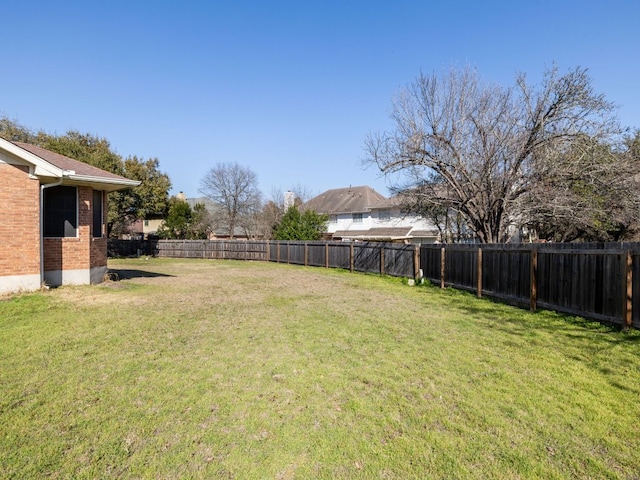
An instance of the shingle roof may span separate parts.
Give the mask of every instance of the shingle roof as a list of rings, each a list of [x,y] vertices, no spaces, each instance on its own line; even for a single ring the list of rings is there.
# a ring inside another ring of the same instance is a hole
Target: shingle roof
[[[333,237],[344,238],[367,238],[371,239],[376,238],[403,238],[408,236],[412,228],[413,227],[375,227],[367,230],[342,230],[336,231],[333,235]]]
[[[437,230],[433,229],[431,230],[412,230],[412,232],[411,233],[413,237],[437,237],[439,233]]]
[[[305,203],[302,208],[306,210],[312,209],[321,214],[360,213],[369,211],[374,205],[385,199],[385,197],[370,187],[366,186],[360,186],[358,187],[352,187],[333,189],[327,191],[313,198]]]
[[[17,146],[39,157],[49,163],[63,170],[74,171],[76,175],[100,178],[116,180],[129,180],[124,177],[116,174],[111,173],[83,162],[78,161],[57,153],[52,152],[41,147],[35,145],[19,142],[12,142]]]
[[[400,207],[402,203],[399,196],[392,196],[394,197],[387,198],[371,206],[372,209],[384,209]]]

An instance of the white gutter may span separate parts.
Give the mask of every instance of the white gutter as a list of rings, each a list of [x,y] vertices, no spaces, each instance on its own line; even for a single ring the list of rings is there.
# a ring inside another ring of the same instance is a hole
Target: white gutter
[[[87,175],[76,175],[74,171],[64,171],[64,176],[69,180],[79,182],[83,182],[95,184],[105,184],[132,187],[140,185],[141,183],[140,181],[123,178],[122,179],[103,177],[99,177]]]

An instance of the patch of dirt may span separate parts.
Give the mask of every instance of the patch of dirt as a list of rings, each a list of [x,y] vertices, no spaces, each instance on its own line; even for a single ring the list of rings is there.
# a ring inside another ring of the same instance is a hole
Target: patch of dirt
[[[240,308],[244,305],[254,307],[267,304],[275,298],[289,298],[304,302],[309,301],[329,304],[336,301],[347,292],[352,291],[350,276],[345,274],[326,275],[326,269],[318,269],[258,262],[193,261],[159,262],[150,261],[146,263],[119,261],[116,267],[110,269],[109,278],[102,284],[90,286],[70,287],[61,287],[52,292],[64,301],[85,306],[113,304],[114,308],[133,305],[152,311],[172,310],[177,309],[186,313],[213,309],[227,305],[234,305]]]

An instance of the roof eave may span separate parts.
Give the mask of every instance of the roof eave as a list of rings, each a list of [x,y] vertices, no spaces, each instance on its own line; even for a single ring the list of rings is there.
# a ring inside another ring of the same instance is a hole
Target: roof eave
[[[7,140],[0,138],[0,147],[23,161],[33,165],[32,174],[41,179],[62,179],[63,183],[69,183],[80,185],[97,186],[106,191],[115,191],[135,187],[140,185],[141,181],[131,180],[123,177],[117,178],[83,175],[76,174],[74,170],[65,170],[52,164],[48,161],[29,151]]]
[[[96,186],[103,190],[111,192],[112,191],[122,190],[128,188],[139,186],[142,182],[123,178],[121,179],[117,179],[102,177],[82,175],[72,174],[64,175],[64,180],[68,180],[76,184],[85,185]]]
[[[349,239],[373,241],[388,241],[409,240],[413,237],[410,236],[381,236],[357,235],[353,236],[349,235],[342,235],[339,237]]]
[[[0,146],[2,148],[16,157],[24,161],[33,165],[33,175],[45,177],[62,178],[64,173],[64,170],[51,164],[52,163],[47,162],[38,156],[22,148],[7,140],[0,138]]]

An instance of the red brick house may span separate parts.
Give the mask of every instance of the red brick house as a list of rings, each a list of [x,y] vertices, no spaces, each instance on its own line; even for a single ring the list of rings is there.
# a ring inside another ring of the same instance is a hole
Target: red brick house
[[[101,282],[107,270],[107,240],[106,236],[107,192],[136,186],[140,183],[32,145],[0,139],[0,293],[34,290],[44,285],[85,284]]]

